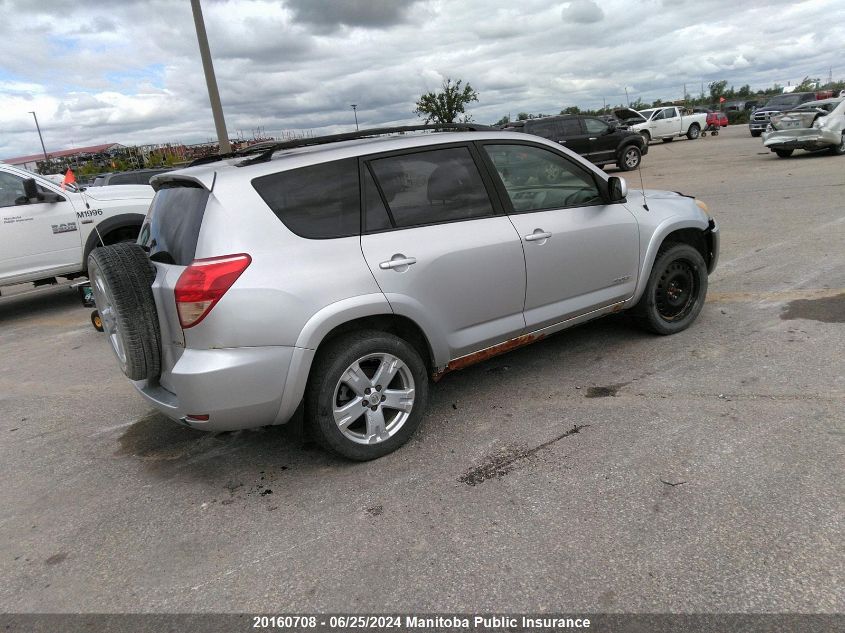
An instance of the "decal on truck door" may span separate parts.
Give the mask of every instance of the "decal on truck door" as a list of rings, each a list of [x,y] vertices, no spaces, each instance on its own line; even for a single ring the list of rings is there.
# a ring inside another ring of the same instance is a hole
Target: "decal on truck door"
[[[70,222],[66,223],[56,224],[52,225],[52,230],[53,234],[57,234],[75,231],[78,231],[77,226],[75,222]]]

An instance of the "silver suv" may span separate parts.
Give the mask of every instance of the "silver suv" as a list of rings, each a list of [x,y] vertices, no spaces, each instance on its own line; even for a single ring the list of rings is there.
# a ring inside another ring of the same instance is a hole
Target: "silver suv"
[[[286,423],[303,403],[306,420],[323,446],[354,460],[369,460],[393,451],[409,439],[424,417],[430,384],[448,373],[604,314],[627,310],[650,331],[669,335],[687,328],[700,313],[719,248],[718,228],[702,202],[674,192],[628,192],[624,180],[608,175],[556,143],[528,135],[456,125],[416,133],[423,125],[280,143],[252,156],[233,155],[153,178],[156,193],[137,243],[95,249],[89,263],[91,281],[107,335],[122,368],[142,396],[160,412],[193,428],[217,431]]]

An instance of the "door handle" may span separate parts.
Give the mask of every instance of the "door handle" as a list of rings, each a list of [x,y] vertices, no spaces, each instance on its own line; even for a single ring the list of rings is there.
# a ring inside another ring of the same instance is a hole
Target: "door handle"
[[[552,235],[552,233],[543,231],[540,229],[535,229],[534,233],[524,236],[525,241],[537,241],[549,239]]]
[[[565,145],[567,141],[565,140],[559,140],[558,143],[562,145]]]
[[[400,268],[409,266],[417,262],[416,258],[412,257],[405,257],[402,255],[395,255],[391,260],[379,263],[379,267],[384,270]]]
[[[593,141],[597,140],[597,137],[591,137],[587,140]]]

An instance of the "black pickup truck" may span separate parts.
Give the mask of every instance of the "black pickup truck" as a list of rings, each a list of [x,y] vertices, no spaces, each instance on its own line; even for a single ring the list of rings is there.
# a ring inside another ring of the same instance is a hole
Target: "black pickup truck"
[[[642,156],[648,153],[648,147],[641,135],[595,117],[579,115],[560,115],[512,122],[504,125],[503,129],[537,135],[555,141],[586,158],[600,167],[614,163],[622,170],[626,171],[635,169],[639,166]]]
[[[754,110],[749,121],[749,128],[751,136],[758,137],[765,131],[770,119],[772,115],[788,110],[806,102],[811,101],[816,99],[816,94],[812,92],[795,92],[778,95],[772,98],[763,106]]]

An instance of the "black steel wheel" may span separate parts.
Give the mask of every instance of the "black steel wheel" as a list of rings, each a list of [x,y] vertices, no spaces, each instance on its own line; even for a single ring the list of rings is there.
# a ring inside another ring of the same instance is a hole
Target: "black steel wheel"
[[[706,263],[698,250],[689,244],[676,244],[663,247],[656,258],[643,295],[631,312],[634,317],[641,326],[652,332],[663,335],[674,334],[687,328],[695,321],[704,305],[708,284]]]

